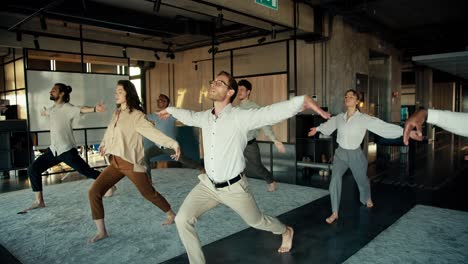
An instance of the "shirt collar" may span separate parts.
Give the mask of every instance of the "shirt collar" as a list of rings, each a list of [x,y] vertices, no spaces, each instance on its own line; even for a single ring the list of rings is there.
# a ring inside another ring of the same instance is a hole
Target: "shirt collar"
[[[359,110],[355,110],[357,111],[349,118],[351,119],[356,116],[362,115],[361,114]],[[346,120],[347,120],[347,111],[346,111],[343,116],[343,119]]]
[[[218,114],[218,118],[220,118],[224,116],[225,115],[229,114],[232,110],[232,108],[233,108],[231,103],[230,103],[224,107],[222,111]],[[211,113],[214,118],[216,118],[215,113],[215,108],[212,108],[212,109]]]
[[[248,103],[251,101],[249,99],[245,99],[241,101],[239,105],[243,105]]]

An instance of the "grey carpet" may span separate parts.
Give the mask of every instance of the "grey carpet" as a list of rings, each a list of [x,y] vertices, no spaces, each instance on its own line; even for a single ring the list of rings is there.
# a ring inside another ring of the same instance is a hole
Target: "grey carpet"
[[[111,237],[92,245],[87,245],[86,240],[95,234],[95,227],[90,215],[87,191],[93,180],[83,180],[45,187],[44,194],[47,208],[37,210],[21,215],[16,214],[19,210],[29,206],[33,199],[33,193],[29,190],[0,194],[0,243],[24,264],[37,263],[158,263],[186,252],[179,239],[175,225],[161,227],[165,214],[143,198],[128,179],[124,178],[117,186],[118,190],[113,197],[105,199],[106,223]],[[264,212],[276,216],[327,195],[327,191],[313,188],[279,183],[277,192],[271,193],[267,192],[265,182],[257,179],[249,179],[250,186],[260,207]],[[197,171],[188,169],[161,169],[152,171],[154,187],[171,203],[176,212],[187,194],[198,182]],[[196,226],[203,244],[207,244],[242,230],[248,227],[234,212],[223,206],[218,206],[201,217]]]
[[[386,230],[384,231],[363,248],[348,259],[345,263],[351,264],[356,263],[386,263],[422,263],[426,264],[431,263],[468,263],[468,213],[464,212],[427,206],[417,205]]]

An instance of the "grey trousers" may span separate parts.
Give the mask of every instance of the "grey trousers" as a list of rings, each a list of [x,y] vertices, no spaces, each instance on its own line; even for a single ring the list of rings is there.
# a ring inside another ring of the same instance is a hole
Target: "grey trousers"
[[[361,203],[366,204],[371,197],[370,184],[367,175],[368,162],[364,154],[360,148],[353,150],[349,150],[338,147],[335,152],[332,167],[332,171],[331,180],[329,188],[331,200],[332,212],[334,213],[338,213],[340,204],[342,183],[342,178],[347,169],[350,168],[359,190]]]
[[[151,166],[150,161],[153,157],[166,154],[167,155],[171,155],[175,153],[174,150],[166,148],[163,149],[155,145],[147,149],[145,149],[145,153],[144,157],[145,165],[147,168],[147,174],[150,178],[151,176]],[[190,168],[197,169],[201,170],[203,167],[201,164],[182,155],[181,154],[178,161],[182,163],[185,166]]]
[[[185,199],[178,212],[175,221],[180,238],[187,252],[191,264],[201,264],[206,262],[202,249],[201,243],[194,226],[200,216],[220,203],[225,205],[234,211],[249,225],[254,228],[271,232],[274,234],[280,235],[286,231],[286,226],[280,222],[277,218],[266,215],[259,209],[253,195],[250,191],[246,177],[243,176],[242,179],[232,185],[216,189],[206,174],[199,174],[200,183],[194,187]]]
[[[268,184],[274,182],[273,175],[264,166],[261,161],[261,157],[259,148],[257,142],[252,143],[247,145],[244,151],[244,155],[246,162],[246,167],[244,172],[248,177],[255,176],[260,176],[265,179]]]

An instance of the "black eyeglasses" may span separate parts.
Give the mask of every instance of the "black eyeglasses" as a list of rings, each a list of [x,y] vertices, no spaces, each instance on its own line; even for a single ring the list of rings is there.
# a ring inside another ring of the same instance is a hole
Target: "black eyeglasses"
[[[229,88],[231,87],[223,81],[221,80],[213,80],[209,81],[210,86],[211,85],[214,85],[216,87],[222,87],[220,86],[224,85]]]

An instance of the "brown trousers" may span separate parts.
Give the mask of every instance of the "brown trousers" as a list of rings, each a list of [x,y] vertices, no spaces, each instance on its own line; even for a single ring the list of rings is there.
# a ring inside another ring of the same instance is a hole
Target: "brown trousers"
[[[134,184],[143,196],[145,198],[165,212],[168,212],[171,208],[169,204],[165,198],[155,190],[150,179],[148,177],[145,172],[134,172],[133,169],[134,165],[117,156],[110,156],[110,164],[99,176],[94,182],[89,191],[89,199],[93,220],[104,219],[104,209],[102,199],[107,190],[113,186],[125,176],[127,176]]]

